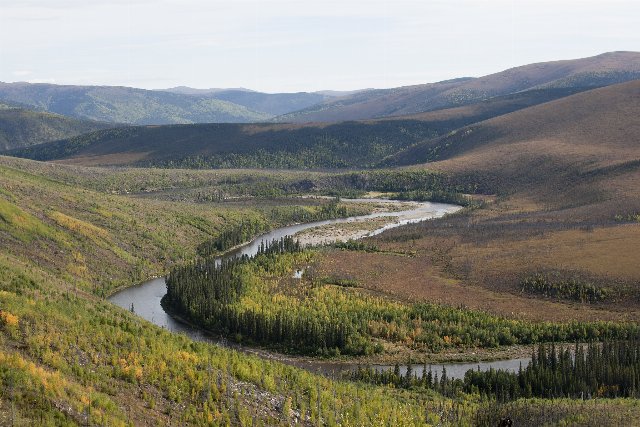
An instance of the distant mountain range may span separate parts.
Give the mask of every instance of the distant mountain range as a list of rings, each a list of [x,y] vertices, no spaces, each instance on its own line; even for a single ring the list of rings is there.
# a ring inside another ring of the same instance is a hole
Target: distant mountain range
[[[318,122],[356,120],[412,114],[468,104],[507,94],[542,88],[590,88],[604,86],[640,78],[640,52],[612,52],[588,58],[539,63],[521,66],[479,78],[464,78],[428,84],[387,89],[365,91],[338,99],[328,100],[318,105],[278,117],[277,121],[288,122]]]
[[[331,91],[269,94],[243,89],[199,89],[180,87],[161,90],[150,90],[113,86],[81,86],[0,82],[0,102],[38,111],[55,113],[78,119],[126,124],[151,125],[225,122],[230,123],[264,122],[280,115],[303,109],[337,97],[351,95],[359,91]]]
[[[244,88],[230,89],[196,89],[182,86],[163,90],[167,92],[214,98],[243,106],[251,110],[263,112],[273,116],[278,116],[307,108],[320,103],[340,97],[352,95],[363,90],[345,91],[331,91],[284,93],[263,93]]]
[[[76,118],[107,122],[133,124],[162,124],[216,122],[252,122],[268,120],[273,115],[251,110],[243,106],[219,99],[180,94],[123,87],[103,86],[74,86],[43,84],[15,83],[0,83],[0,101],[4,100],[21,103],[35,109]]]
[[[90,157],[95,164],[145,164],[199,167],[373,167],[395,161],[403,163],[414,154],[424,155],[426,149],[435,139],[464,126],[588,90],[640,78],[640,52],[612,52],[588,58],[526,65],[479,78],[462,78],[429,84],[389,89],[370,89],[350,92],[312,92],[269,94],[243,89],[197,89],[182,87],[154,91],[122,87],[94,86],[61,86],[45,84],[0,83],[0,149],[18,149],[57,139],[55,143],[12,152],[18,155],[41,159]],[[210,126],[144,127],[121,130],[103,130],[113,126],[213,123],[268,122],[284,124]],[[422,160],[429,161],[436,159],[433,152]],[[106,158],[103,154],[129,153]]]
[[[7,154],[39,160],[59,160],[80,165],[123,166],[147,166],[205,168],[363,168],[387,166],[411,165],[444,160],[505,135],[518,136],[521,129],[542,128],[564,116],[557,109],[547,108],[554,113],[547,118],[537,117],[529,123],[513,124],[495,129],[484,124],[521,112],[528,121],[532,116],[523,113],[544,106],[563,105],[572,110],[574,102],[586,103],[592,96],[600,100],[593,112],[586,112],[590,120],[602,127],[603,132],[612,134],[616,130],[608,130],[609,124],[598,119],[598,115],[615,109],[618,101],[640,113],[640,105],[633,105],[633,98],[621,97],[622,90],[617,85],[601,89],[553,88],[533,90],[499,97],[469,105],[406,116],[363,121],[309,124],[213,124],[141,126],[102,130],[63,140],[11,151]],[[640,81],[622,84],[624,89],[636,91]],[[558,131],[574,128],[567,122]],[[603,107],[608,93],[615,95],[606,100],[608,107]],[[566,104],[556,104],[566,99]]]
[[[19,83],[0,83],[0,101],[17,103],[29,109],[59,114],[78,119],[125,124],[148,125],[206,123],[293,122],[300,123],[357,120],[414,114],[466,105],[500,96],[537,89],[558,88],[593,88],[640,78],[640,52],[612,52],[588,58],[525,65],[479,78],[461,78],[435,83],[387,89],[370,89],[351,91],[328,91],[268,94],[243,88],[229,89],[196,89],[183,86],[160,90],[150,90],[113,86],[78,86]]]
[[[202,97],[224,101],[242,106],[253,111],[260,111],[272,117],[303,109],[333,98],[333,97],[316,93],[301,92],[299,93],[282,93],[272,94],[257,92],[245,89],[203,89],[177,88],[178,92]],[[166,91],[174,91],[177,89],[169,89]]]

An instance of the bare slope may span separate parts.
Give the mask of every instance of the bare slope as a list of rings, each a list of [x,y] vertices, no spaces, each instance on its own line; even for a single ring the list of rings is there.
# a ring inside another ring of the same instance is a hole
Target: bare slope
[[[413,301],[422,299],[472,307],[514,317],[551,320],[638,320],[640,316],[640,264],[637,259],[640,245],[640,82],[635,81],[593,90],[525,109],[478,123],[436,140],[418,144],[394,159],[408,165],[421,160],[428,169],[435,168],[455,176],[465,177],[499,193],[483,208],[437,221],[430,221],[391,230],[367,242],[381,249],[378,253],[350,252],[329,252],[315,268],[336,280],[347,279],[375,292],[395,295]],[[594,286],[609,295],[598,303],[585,303],[578,297],[565,297],[524,288],[525,278],[541,277],[551,286]],[[414,257],[408,260],[394,254],[409,250]]]
[[[599,167],[619,165],[640,159],[640,80],[592,90],[517,111],[477,123],[435,140],[423,142],[404,151],[389,161],[398,164],[414,164],[418,162],[436,162],[439,167],[454,170],[490,171],[512,166],[516,168],[521,161],[530,162],[532,158],[542,158],[593,167]]]
[[[437,169],[458,176],[465,176],[501,194],[511,194],[536,204],[536,210],[562,209],[563,220],[572,221],[582,217],[589,225],[593,221],[610,221],[617,217],[626,220],[640,214],[640,102],[640,82],[636,81],[594,90],[519,111],[460,129],[452,135],[416,145],[389,161],[393,164],[414,164],[421,161],[430,169]]]
[[[279,121],[300,122],[354,120],[387,116],[411,114],[462,105],[497,96],[538,88],[598,87],[640,78],[640,52],[611,52],[587,58],[539,63],[521,66],[479,78],[460,79],[436,83],[362,92],[349,97],[328,101],[313,107],[279,117]]]

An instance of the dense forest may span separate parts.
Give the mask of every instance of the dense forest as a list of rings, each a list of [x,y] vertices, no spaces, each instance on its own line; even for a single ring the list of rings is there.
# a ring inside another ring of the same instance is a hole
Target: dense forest
[[[32,148],[13,151],[13,155],[40,160],[49,160],[69,157],[94,150],[120,150],[122,145],[147,152],[144,160],[137,160],[136,165],[170,168],[268,168],[276,169],[335,168],[366,168],[375,166],[383,159],[418,142],[438,135],[443,131],[451,130],[451,124],[418,120],[385,120],[373,122],[350,122],[331,124],[301,126],[285,124],[257,124],[245,125],[229,123],[216,123],[185,125],[151,126],[140,126],[94,132]],[[175,141],[183,141],[177,147]]]
[[[490,369],[486,371],[472,370],[467,371],[463,379],[448,378],[445,367],[439,375],[425,365],[420,376],[414,374],[410,364],[405,374],[400,375],[400,368],[397,364],[394,370],[377,370],[370,367],[361,367],[348,376],[354,380],[405,388],[420,387],[434,390],[448,396],[454,396],[459,392],[476,393],[501,401],[515,400],[519,398],[561,398],[565,397],[577,399],[630,397],[637,398],[640,394],[640,341],[610,341],[606,340],[602,343],[576,344],[572,346],[557,346],[553,344],[541,344],[533,351],[530,364],[524,368],[521,366],[518,372]]]
[[[220,263],[210,259],[202,261],[197,261],[187,266],[175,268],[167,278],[167,294],[163,301],[173,310],[185,315],[207,329],[234,335],[238,338],[244,336],[259,344],[279,344],[292,348],[297,347],[302,352],[313,352],[320,348],[325,352],[329,349],[341,349],[351,353],[357,351],[353,344],[353,335],[349,323],[342,323],[340,319],[303,317],[287,311],[270,312],[267,307],[244,307],[248,304],[237,304],[247,292],[247,284],[243,272],[245,265],[250,262],[267,269],[273,269],[274,260],[279,254],[301,252],[301,245],[290,236],[261,246],[256,256],[250,261],[247,257],[224,260]]]

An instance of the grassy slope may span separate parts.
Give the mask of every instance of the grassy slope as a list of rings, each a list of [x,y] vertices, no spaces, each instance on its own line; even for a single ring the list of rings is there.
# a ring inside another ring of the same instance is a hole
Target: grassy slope
[[[411,114],[462,105],[497,96],[545,87],[569,88],[603,86],[640,78],[640,54],[636,52],[612,52],[588,58],[525,65],[475,79],[464,79],[390,89],[367,91],[328,102],[280,117],[280,121],[297,122],[357,120],[369,118]]]
[[[180,165],[180,159],[198,157],[219,162],[226,160],[225,166],[300,167],[364,167],[377,164],[387,156],[393,156],[399,151],[420,143],[426,139],[449,132],[462,126],[573,94],[576,89],[545,89],[500,97],[471,105],[416,115],[382,120],[336,124],[278,125],[237,125],[229,124],[184,126],[142,127],[93,133],[20,151],[14,154],[40,160],[65,159],[71,163],[90,165],[115,165],[171,161]],[[265,154],[257,158],[258,150]],[[183,166],[198,166],[186,162]],[[208,166],[222,166],[214,163]]]
[[[114,125],[84,120],[77,120],[55,114],[37,112],[19,108],[0,109],[0,150],[6,150],[25,147],[60,139],[73,137],[81,134],[107,128]]]
[[[203,425],[216,422],[251,423],[252,417],[269,425],[292,422],[301,409],[309,418],[307,425],[317,418],[318,397],[323,420],[349,419],[420,424],[426,406],[439,404],[436,396],[426,400],[414,394],[332,382],[285,366],[202,344],[157,328],[95,296],[124,284],[134,283],[144,276],[163,273],[175,261],[193,257],[196,245],[213,233],[222,222],[261,214],[247,207],[241,211],[193,204],[163,202],[109,194],[58,181],[51,176],[69,181],[78,169],[70,168],[63,175],[46,165],[1,158],[0,171],[3,184],[0,196],[0,239],[3,249],[0,255],[0,421],[10,423],[11,401],[15,404],[19,422],[44,425],[85,424],[89,405],[93,422],[110,425],[186,423]],[[91,170],[75,180],[96,179]],[[211,374],[211,395],[204,394]],[[288,413],[282,409],[288,405],[294,410]],[[211,373],[204,369],[211,363]]]
[[[50,112],[76,118],[118,123],[145,124],[195,123],[210,122],[249,122],[266,120],[271,116],[265,113],[257,112],[233,103],[217,99],[123,87],[95,86],[70,86],[43,84],[13,83],[0,83],[0,98],[32,106]]]

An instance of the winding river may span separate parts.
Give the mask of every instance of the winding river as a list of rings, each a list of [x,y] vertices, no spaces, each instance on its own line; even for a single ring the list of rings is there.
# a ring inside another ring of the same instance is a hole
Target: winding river
[[[308,370],[333,376],[354,368],[358,365],[337,363],[289,357],[259,349],[228,343],[223,339],[208,334],[200,329],[181,322],[168,315],[162,307],[160,301],[166,293],[165,277],[158,277],[122,290],[112,295],[109,299],[114,304],[126,309],[133,309],[137,315],[159,326],[176,333],[184,333],[194,340],[210,342],[215,344],[229,346],[246,353],[254,354],[267,359],[273,359]],[[261,235],[244,245],[218,258],[217,262],[230,257],[237,257],[245,255],[254,256],[263,241],[268,242],[288,235],[292,236],[305,230],[328,225],[364,221],[377,218],[388,218],[385,224],[374,230],[358,235],[362,237],[376,235],[386,230],[407,224],[440,217],[460,210],[459,206],[447,204],[426,202],[422,203],[408,203],[409,209],[398,211],[385,211],[361,216],[319,221],[282,227]],[[434,364],[431,369],[440,375],[444,366],[449,377],[462,378],[467,370],[479,368],[485,370],[490,368],[517,371],[520,366],[526,366],[531,359],[523,358],[491,362]],[[342,199],[345,202],[398,203],[383,199]],[[413,373],[422,374],[423,365],[413,365]],[[323,240],[328,241],[344,240],[342,236],[334,235]],[[393,366],[377,365],[375,369],[393,369]],[[408,366],[401,366],[401,372],[406,372]]]

